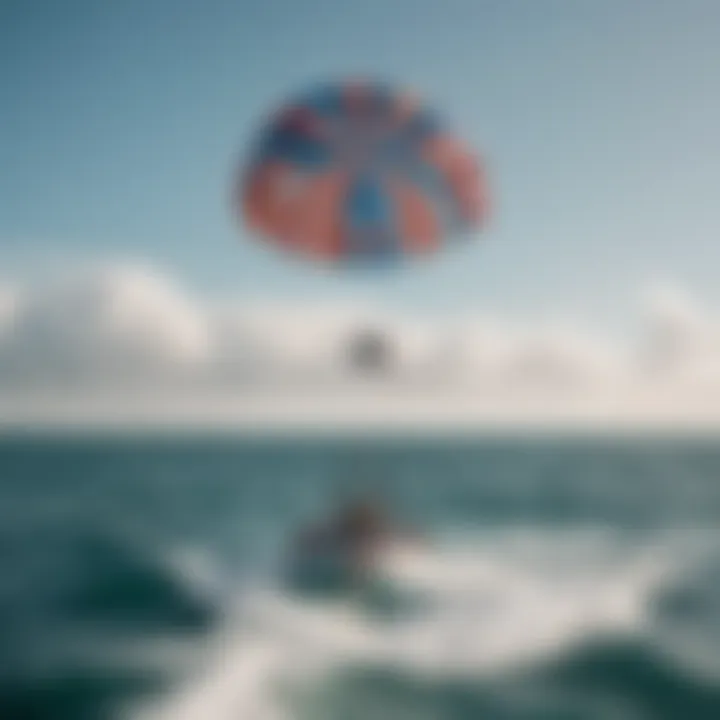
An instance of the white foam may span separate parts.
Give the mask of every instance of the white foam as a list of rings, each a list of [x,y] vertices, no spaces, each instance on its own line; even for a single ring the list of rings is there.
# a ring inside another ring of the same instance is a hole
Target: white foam
[[[540,661],[599,634],[640,632],[648,616],[647,601],[667,570],[656,548],[624,547],[602,533],[512,532],[482,540],[456,542],[436,550],[398,549],[388,557],[383,571],[403,588],[415,591],[427,601],[420,611],[385,620],[374,619],[350,603],[304,603],[283,593],[259,588],[239,599],[232,618],[215,638],[205,674],[192,680],[155,707],[145,709],[139,717],[154,720],[286,720],[293,715],[280,701],[278,688],[309,683],[342,666],[355,663],[390,665],[413,673],[473,675],[504,672],[526,663]]]

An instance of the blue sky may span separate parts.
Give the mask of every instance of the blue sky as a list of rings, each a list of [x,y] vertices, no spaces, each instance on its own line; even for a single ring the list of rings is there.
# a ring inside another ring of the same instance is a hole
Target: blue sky
[[[648,279],[671,276],[711,301],[718,301],[717,269],[720,264],[720,99],[718,95],[720,6],[715,1],[607,0],[365,0],[356,3],[333,0],[63,0],[0,0],[0,277],[31,275],[56,263],[127,260],[149,261],[202,294],[322,299],[370,294],[389,304],[432,312],[501,312],[529,317],[571,313],[622,327],[630,296]],[[288,94],[317,80],[360,71],[416,87],[444,111],[455,129],[486,157],[496,206],[492,226],[471,246],[399,272],[348,277],[289,260],[249,240],[228,211],[231,174],[264,114]]]

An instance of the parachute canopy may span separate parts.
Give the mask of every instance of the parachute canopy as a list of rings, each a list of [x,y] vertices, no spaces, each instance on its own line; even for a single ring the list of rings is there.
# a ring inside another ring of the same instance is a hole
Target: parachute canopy
[[[371,263],[402,260],[406,256],[430,253],[481,225],[486,215],[485,187],[479,162],[414,95],[376,83],[355,81],[318,87],[281,108],[263,130],[243,175],[239,191],[244,217],[252,230],[292,252],[338,263]]]

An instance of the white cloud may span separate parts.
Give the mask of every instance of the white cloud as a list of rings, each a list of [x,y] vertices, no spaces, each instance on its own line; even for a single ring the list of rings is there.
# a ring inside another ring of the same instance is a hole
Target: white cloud
[[[595,386],[618,380],[622,372],[622,363],[619,351],[608,341],[592,335],[585,329],[565,323],[523,326],[516,323],[512,324],[495,319],[487,319],[480,322],[470,323],[457,332],[455,346],[459,349],[465,376],[470,380],[495,386],[500,385],[525,390],[531,388],[545,388],[554,392],[559,390]]]
[[[603,422],[720,422],[720,321],[687,294],[667,284],[655,286],[642,296],[642,325],[638,342],[621,345],[607,341],[595,330],[580,323],[524,324],[491,317],[461,321],[402,316],[371,304],[238,302],[213,306],[195,299],[168,278],[147,268],[125,266],[90,269],[50,285],[0,289],[0,421],[78,421],[91,419],[170,422],[326,422],[384,420],[423,423],[435,421],[549,422],[582,418]],[[368,327],[383,334],[392,346],[393,372],[378,378],[354,377],[345,354],[351,338]]]
[[[699,302],[686,291],[669,283],[663,283],[651,287],[644,297],[647,332],[643,358],[647,372],[661,376],[667,381],[689,385],[715,386],[720,384],[720,320],[702,307]]]
[[[31,288],[16,297],[7,310],[6,324],[10,325],[0,344],[0,381],[22,384],[44,384],[65,381],[94,383],[138,379],[151,375],[155,378],[182,372],[205,361],[211,350],[205,315],[171,283],[161,276],[139,268],[102,268],[62,280],[51,286],[38,289]]]

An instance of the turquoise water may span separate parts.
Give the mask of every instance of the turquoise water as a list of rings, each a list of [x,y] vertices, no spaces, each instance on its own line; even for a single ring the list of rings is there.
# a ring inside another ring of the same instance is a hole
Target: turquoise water
[[[0,716],[4,719],[146,718],[356,720],[391,718],[655,719],[720,717],[720,445],[711,441],[629,440],[372,440],[253,441],[224,438],[78,439],[25,438],[0,440]],[[397,512],[431,538],[426,546],[388,560],[387,584],[416,602],[371,605],[355,599],[306,600],[278,587],[278,565],[286,533],[359,486],[382,491]]]

